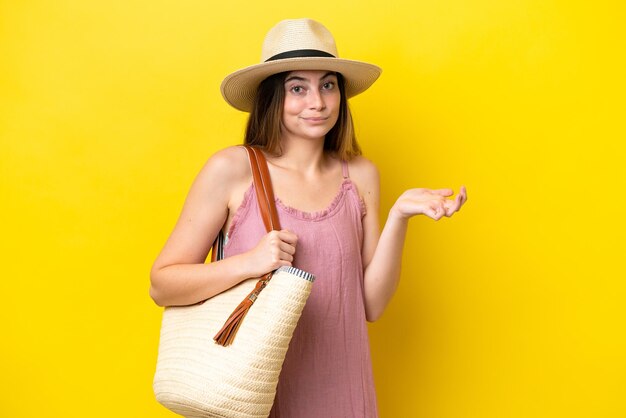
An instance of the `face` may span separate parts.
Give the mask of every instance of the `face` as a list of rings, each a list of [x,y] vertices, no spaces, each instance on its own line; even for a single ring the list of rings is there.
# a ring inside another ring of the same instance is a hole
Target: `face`
[[[284,82],[285,93],[282,123],[285,135],[307,139],[322,139],[336,123],[338,118],[340,105],[340,92],[337,77],[334,72],[322,71],[293,71],[288,74]]]

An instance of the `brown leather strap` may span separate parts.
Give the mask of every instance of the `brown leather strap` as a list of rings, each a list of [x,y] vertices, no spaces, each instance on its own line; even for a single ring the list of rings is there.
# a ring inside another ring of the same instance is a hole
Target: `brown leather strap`
[[[262,188],[269,211],[270,219],[272,230],[281,230],[275,205],[275,199],[271,182],[271,180],[265,157],[261,150],[251,147],[252,152],[256,155],[258,168],[260,171],[260,178],[262,182]],[[260,190],[257,186],[257,192]]]
[[[261,150],[247,145],[243,147],[247,152],[257,199],[261,215],[267,232],[274,230],[281,230],[280,225],[275,204],[275,200],[271,180],[267,166],[267,162]],[[221,229],[212,247],[211,262],[215,262],[223,257],[223,249],[225,238]]]
[[[274,230],[280,230],[280,225],[278,219],[273,191],[266,160],[262,152],[256,148],[248,146],[243,146],[248,153],[253,180],[258,203],[262,218],[267,232]]]
[[[279,222],[275,205],[275,201],[266,160],[262,152],[258,149],[248,146],[244,146],[248,154],[257,199],[263,221],[268,232],[272,230],[280,230]],[[255,287],[237,307],[233,311],[217,334],[213,337],[216,343],[223,346],[227,346],[232,343],[243,320],[250,308],[272,277],[273,272],[269,272],[260,278]]]

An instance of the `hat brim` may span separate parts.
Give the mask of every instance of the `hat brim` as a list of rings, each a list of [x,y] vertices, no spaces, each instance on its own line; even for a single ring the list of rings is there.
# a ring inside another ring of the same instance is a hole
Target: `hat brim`
[[[228,104],[242,111],[250,112],[253,106],[254,98],[259,84],[269,76],[286,71],[307,70],[327,70],[341,73],[345,80],[345,88],[347,99],[364,91],[372,85],[381,74],[382,69],[375,65],[358,61],[327,57],[299,57],[261,63],[242,69],[231,74],[224,79],[221,85],[221,93]]]

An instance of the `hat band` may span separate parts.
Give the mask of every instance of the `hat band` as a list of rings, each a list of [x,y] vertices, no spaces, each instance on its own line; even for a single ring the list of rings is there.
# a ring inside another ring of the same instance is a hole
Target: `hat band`
[[[291,58],[312,57],[324,57],[337,58],[331,54],[324,51],[312,49],[300,49],[302,50],[297,50],[287,51],[275,55],[264,61],[266,62],[285,59]]]

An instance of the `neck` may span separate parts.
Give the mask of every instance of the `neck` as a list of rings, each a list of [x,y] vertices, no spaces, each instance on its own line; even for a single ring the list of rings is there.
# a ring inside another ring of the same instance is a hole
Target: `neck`
[[[282,153],[279,157],[271,158],[270,162],[274,164],[290,170],[294,170],[304,173],[318,171],[322,168],[325,160],[324,149],[324,137],[317,140],[305,139],[295,139],[283,138],[281,143]]]

